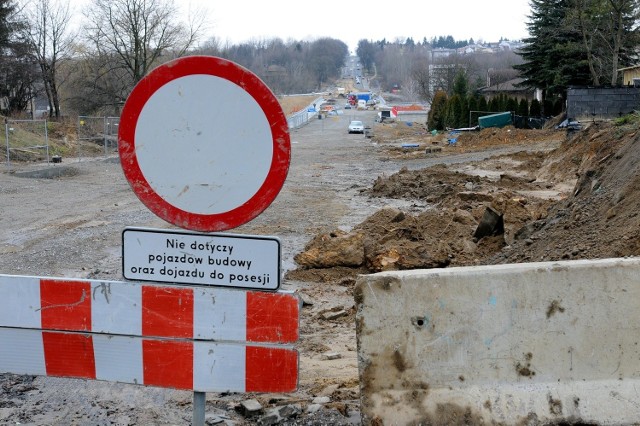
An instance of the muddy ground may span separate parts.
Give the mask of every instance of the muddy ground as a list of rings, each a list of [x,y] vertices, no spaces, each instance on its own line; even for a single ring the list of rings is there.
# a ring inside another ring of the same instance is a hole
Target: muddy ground
[[[357,275],[389,270],[569,259],[633,256],[640,254],[638,204],[638,121],[620,127],[608,122],[586,123],[582,131],[500,129],[454,135],[433,135],[420,125],[403,123],[374,123],[374,112],[346,111],[341,115],[318,120],[292,133],[292,160],[288,179],[276,201],[258,218],[232,232],[280,237],[283,248],[283,288],[296,291],[302,299],[299,391],[285,395],[207,394],[207,424],[268,424],[270,411],[281,409],[282,424],[359,424],[359,392],[352,290]],[[116,155],[102,158],[64,159],[56,178],[20,174],[43,168],[34,164],[14,165],[0,177],[0,272],[6,274],[57,276],[122,280],[120,234],[125,226],[172,228],[144,208],[124,180]],[[93,424],[97,425],[188,424],[192,415],[191,392],[98,382],[5,374],[0,376],[0,424]],[[348,120],[357,117],[372,127],[373,138],[346,134]],[[242,410],[241,403],[251,398],[258,400],[264,409],[250,416]],[[503,225],[478,231],[485,215],[489,215]]]
[[[633,256],[638,254],[638,195],[635,190],[638,177],[636,145],[636,125],[621,126],[600,122],[585,124],[584,130],[570,134],[557,130],[488,129],[456,135],[429,136],[399,123],[378,127],[375,138],[394,161],[422,156],[426,150],[440,147],[431,155],[444,156],[477,150],[486,151],[498,146],[522,146],[522,151],[454,165],[436,165],[425,169],[411,170],[404,168],[392,175],[377,177],[372,186],[361,192],[370,197],[381,197],[428,203],[429,208],[413,213],[394,208],[383,208],[347,232],[337,230],[315,237],[295,259],[299,268],[288,275],[318,280],[337,279],[346,274],[344,268],[351,268],[354,273],[409,269],[552,260]],[[499,217],[504,225],[483,234],[480,226],[487,214]],[[412,148],[396,147],[399,139],[406,145],[420,145]],[[335,278],[328,271],[337,267]],[[455,146],[447,142],[456,137]]]

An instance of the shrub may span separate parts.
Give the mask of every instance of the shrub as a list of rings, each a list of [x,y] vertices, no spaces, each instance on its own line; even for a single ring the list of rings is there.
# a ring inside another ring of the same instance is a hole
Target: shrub
[[[517,114],[523,116],[528,116],[529,114],[529,105],[527,100],[522,98],[518,105]]]
[[[447,96],[446,92],[442,91],[438,91],[434,96],[432,103],[431,108],[428,115],[428,128],[431,129],[443,130],[446,113],[447,100]]]
[[[537,99],[533,99],[530,106],[530,110],[529,114],[534,117],[538,117],[542,115],[541,105],[539,101]]]

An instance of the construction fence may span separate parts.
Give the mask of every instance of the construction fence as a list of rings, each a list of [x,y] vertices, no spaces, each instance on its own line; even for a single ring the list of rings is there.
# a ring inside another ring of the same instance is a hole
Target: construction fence
[[[5,148],[4,152],[7,167],[11,168],[11,161],[17,161],[58,162],[62,159],[61,153],[53,152],[50,144],[48,130],[50,124],[48,120],[15,120],[5,119]],[[118,146],[118,133],[120,117],[98,116],[78,116],[76,124],[77,134],[77,143],[69,150],[65,150],[64,155],[67,159],[74,158],[81,162],[84,157],[107,156],[117,154]],[[319,104],[322,98],[318,98],[315,103],[311,104],[306,109],[287,117],[289,129],[301,128],[317,115],[315,105]]]
[[[47,120],[17,120],[5,119],[5,133],[6,149],[5,154],[7,167],[11,167],[11,161],[23,161],[29,159],[34,159],[37,161],[46,161],[48,164],[51,160],[47,123]]]
[[[97,146],[101,147],[105,156],[117,152],[118,145],[117,141],[118,137],[118,129],[120,117],[103,117],[79,116],[77,124],[78,151],[77,155],[80,160],[83,155],[83,148],[88,149],[89,147],[94,148]]]

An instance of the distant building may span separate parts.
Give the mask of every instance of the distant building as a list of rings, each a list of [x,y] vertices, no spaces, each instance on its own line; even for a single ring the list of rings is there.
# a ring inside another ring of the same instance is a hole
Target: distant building
[[[37,96],[31,100],[30,107],[32,115],[33,115],[32,119],[43,119],[49,117],[50,111],[49,103],[46,97],[41,96]]]
[[[458,65],[454,63],[431,63],[429,66],[429,89],[431,93],[435,93],[438,90],[443,90],[447,91],[451,82],[453,82],[455,75],[458,71]]]
[[[636,65],[628,67],[619,69],[618,68],[618,72],[622,72],[622,84],[625,86],[631,86],[640,87],[640,65]]]
[[[524,43],[520,41],[514,41],[504,40],[500,42],[499,41],[498,47],[502,50],[509,50],[514,51],[519,49],[523,47]]]
[[[278,65],[269,65],[266,70],[266,75],[286,76],[288,73],[286,68],[282,66]]]
[[[517,78],[479,89],[478,93],[488,101],[502,94],[518,100],[524,99],[530,102],[535,98],[537,98],[535,89],[519,86],[525,80],[521,78]]]
[[[430,52],[430,56],[431,62],[437,61],[437,60],[446,58],[457,53],[457,49],[439,48],[435,48],[437,49],[432,49]]]
[[[464,55],[468,54],[481,53],[485,53],[490,54],[495,53],[495,50],[489,47],[479,44],[471,44],[456,50],[459,54]]]

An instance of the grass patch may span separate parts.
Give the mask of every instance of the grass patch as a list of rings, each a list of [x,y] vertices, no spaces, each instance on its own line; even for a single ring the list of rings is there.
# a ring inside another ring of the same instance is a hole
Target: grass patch
[[[640,126],[640,113],[634,112],[623,116],[619,118],[614,119],[614,124],[617,126],[632,126],[636,128]]]

